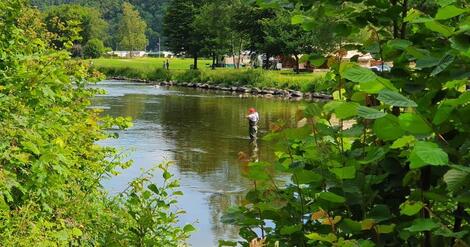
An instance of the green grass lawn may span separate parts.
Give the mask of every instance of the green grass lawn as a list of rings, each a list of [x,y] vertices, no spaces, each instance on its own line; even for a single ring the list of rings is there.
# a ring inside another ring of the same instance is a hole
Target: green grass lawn
[[[270,71],[259,69],[254,70],[245,68],[238,69],[230,68],[218,68],[214,70],[210,69],[211,60],[204,59],[200,59],[198,64],[199,70],[197,73],[188,70],[193,63],[193,59],[189,58],[173,58],[169,59],[170,71],[166,72],[162,69],[165,58],[136,58],[130,59],[108,58],[97,59],[89,60],[93,65],[96,68],[109,76],[121,76],[130,78],[151,79],[157,80],[170,78],[177,81],[208,82],[227,85],[251,85],[261,87],[287,88],[305,91],[314,91],[316,87],[324,82],[324,72],[312,73],[304,73],[296,74],[292,70]]]
[[[128,67],[134,69],[140,70],[144,72],[148,71],[152,71],[158,68],[163,68],[163,63],[167,60],[164,58],[137,58],[129,59],[107,58],[100,58],[91,60],[95,66],[100,67],[106,67],[121,68]],[[170,70],[188,70],[193,63],[193,58],[169,58]],[[210,65],[212,62],[211,60],[201,59],[197,65],[201,68],[205,68],[206,64]]]

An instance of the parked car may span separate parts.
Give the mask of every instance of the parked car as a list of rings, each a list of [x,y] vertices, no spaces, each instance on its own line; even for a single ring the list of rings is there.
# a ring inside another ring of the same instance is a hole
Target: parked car
[[[388,65],[384,64],[383,65],[379,65],[370,67],[368,68],[376,72],[390,72],[392,68]]]

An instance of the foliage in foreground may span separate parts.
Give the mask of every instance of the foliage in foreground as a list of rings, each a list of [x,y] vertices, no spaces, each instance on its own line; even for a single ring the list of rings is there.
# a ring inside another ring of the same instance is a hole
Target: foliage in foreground
[[[301,24],[308,29],[325,20],[336,20],[331,26],[332,32],[346,40],[349,34],[360,34],[365,38],[352,44],[343,44],[337,55],[327,60],[333,69],[328,76],[336,82],[335,100],[322,106],[310,104],[300,116],[305,120],[305,127],[269,134],[266,139],[278,141],[282,147],[277,154],[278,160],[275,164],[251,163],[247,177],[254,181],[254,188],[246,195],[247,203],[228,212],[223,221],[241,226],[240,235],[247,241],[242,243],[245,247],[253,239],[260,237],[269,246],[317,246],[468,246],[470,239],[470,93],[467,89],[470,67],[470,7],[466,1],[304,1],[305,12],[292,18],[293,22]],[[347,49],[358,49],[372,54],[376,59],[394,62],[391,73],[375,73],[352,62],[344,62],[341,58]],[[272,172],[273,167],[276,171],[292,176],[290,182],[285,186],[275,183]]]
[[[117,168],[125,168],[131,164],[120,162],[117,152],[113,148],[98,146],[95,142],[110,137],[105,130],[112,127],[125,128],[131,126],[127,118],[101,118],[98,111],[87,109],[95,92],[86,87],[89,71],[82,63],[71,61],[67,53],[51,50],[43,38],[47,36],[37,32],[43,26],[36,16],[24,15],[32,12],[19,0],[0,0],[0,115],[0,203],[0,243],[4,246],[154,246],[172,246],[183,244],[192,228],[188,226],[183,229],[176,227],[179,212],[174,213],[171,208],[180,192],[174,191],[178,185],[167,171],[166,166],[162,166],[165,183],[159,187],[148,182],[147,176],[133,182],[128,190],[116,197],[109,197],[100,184],[100,180],[115,174]]]

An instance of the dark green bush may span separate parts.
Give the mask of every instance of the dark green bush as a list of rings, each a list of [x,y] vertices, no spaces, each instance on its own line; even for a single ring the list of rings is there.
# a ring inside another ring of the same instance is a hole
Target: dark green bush
[[[147,75],[147,79],[154,81],[169,81],[172,79],[172,75],[170,71],[166,69],[158,68],[157,69]]]
[[[98,58],[102,56],[102,55],[105,51],[105,47],[102,41],[98,39],[92,39],[87,42],[87,43],[83,48],[83,56],[86,58]]]
[[[181,82],[192,82],[194,83],[201,82],[201,71],[199,70],[188,70],[184,72],[176,75],[175,77],[176,81]]]

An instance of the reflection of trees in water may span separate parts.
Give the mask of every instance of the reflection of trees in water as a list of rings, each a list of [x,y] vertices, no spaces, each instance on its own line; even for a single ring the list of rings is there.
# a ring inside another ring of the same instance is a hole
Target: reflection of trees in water
[[[236,239],[240,238],[238,237],[239,228],[234,226],[221,223],[221,218],[229,208],[241,204],[243,197],[243,193],[229,194],[220,194],[216,193],[209,196],[209,204],[211,215],[212,229],[211,229],[215,236],[217,236],[219,240]]]

